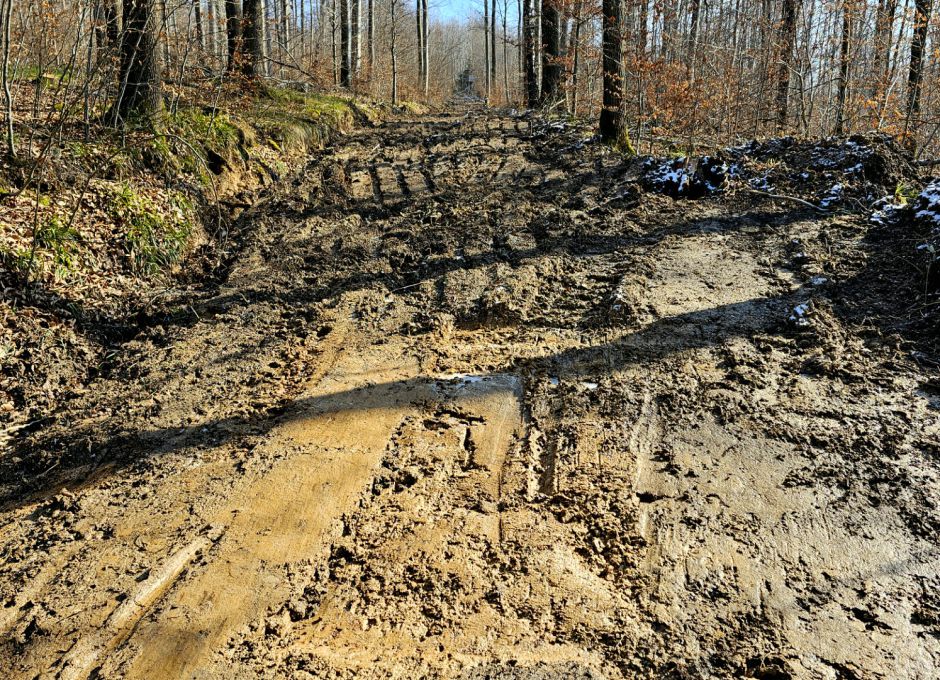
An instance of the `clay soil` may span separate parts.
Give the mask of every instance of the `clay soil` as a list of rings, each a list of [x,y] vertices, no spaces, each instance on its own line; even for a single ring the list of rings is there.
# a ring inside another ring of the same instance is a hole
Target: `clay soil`
[[[97,378],[0,454],[0,667],[9,678],[795,678],[934,678],[940,676],[940,463],[940,383],[921,336],[905,335],[906,288],[891,277],[891,250],[853,206],[825,213],[744,190],[680,201],[641,188],[642,163],[614,155],[577,126],[475,111],[394,120],[348,135],[268,193],[238,220],[237,250],[221,280],[186,290],[111,354]]]

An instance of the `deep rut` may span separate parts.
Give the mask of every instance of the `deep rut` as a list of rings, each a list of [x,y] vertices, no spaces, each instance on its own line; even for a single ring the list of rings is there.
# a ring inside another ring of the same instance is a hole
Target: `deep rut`
[[[345,677],[584,678],[682,677],[839,678],[936,678],[940,653],[936,462],[929,453],[940,428],[921,370],[863,342],[857,328],[831,311],[830,291],[811,289],[787,260],[791,241],[849,228],[847,221],[737,204],[733,198],[681,203],[636,189],[638,166],[585,139],[585,129],[536,119],[472,112],[401,120],[359,131],[317,159],[242,218],[247,241],[224,286],[193,301],[192,315],[129,343],[126,362],[63,412],[35,443],[62,452],[55,476],[5,493],[0,581],[0,664],[15,678]],[[794,305],[808,300],[815,310],[812,325],[795,328],[788,320]]]

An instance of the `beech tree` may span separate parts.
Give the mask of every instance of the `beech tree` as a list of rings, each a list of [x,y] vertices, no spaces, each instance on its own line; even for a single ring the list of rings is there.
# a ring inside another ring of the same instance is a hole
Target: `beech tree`
[[[121,42],[121,55],[117,98],[112,109],[112,118],[116,124],[123,125],[132,120],[138,120],[153,126],[158,125],[163,110],[162,81],[163,74],[157,37],[158,33],[157,6],[156,0],[123,0],[123,38]]]
[[[623,104],[624,71],[623,56],[623,0],[603,0],[602,9],[603,33],[602,37],[603,89],[602,107],[600,112],[599,131],[602,139],[608,142],[619,144],[625,141],[626,133]]]

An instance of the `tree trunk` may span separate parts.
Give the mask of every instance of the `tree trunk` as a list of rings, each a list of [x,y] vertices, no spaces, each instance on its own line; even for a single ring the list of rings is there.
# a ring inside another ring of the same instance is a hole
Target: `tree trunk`
[[[331,14],[330,18],[331,38],[331,51],[332,61],[333,79],[334,85],[339,85],[339,62],[338,58],[336,37],[338,5],[337,0],[331,0]]]
[[[284,56],[289,54],[290,45],[292,38],[292,18],[291,3],[287,0],[281,0],[280,14],[281,24],[281,33],[282,39],[281,43]]]
[[[489,0],[483,0],[484,4],[483,24],[484,34],[484,90],[485,98],[488,102],[490,98],[491,83],[490,54],[489,7]]]
[[[104,4],[106,23],[106,29],[109,45],[116,46],[120,43],[121,23],[118,14],[117,0],[104,0]]]
[[[577,0],[575,5],[574,24],[572,34],[572,80],[571,115],[577,115],[579,78],[580,58],[580,34],[582,23],[582,12],[583,4],[582,0]]]
[[[623,60],[623,0],[602,0],[602,21],[603,106],[600,113],[599,130],[601,138],[606,141],[618,144],[624,141],[626,132],[624,121],[623,92],[624,77]]]
[[[912,39],[910,49],[910,57],[907,92],[907,112],[905,124],[905,130],[909,133],[912,125],[916,125],[920,110],[920,104],[922,84],[924,51],[927,37],[931,11],[931,0],[915,0],[915,15]],[[916,135],[910,134],[907,144],[913,149],[916,145]]]
[[[424,47],[423,43],[424,37],[424,32],[422,24],[423,17],[422,8],[422,0],[416,0],[416,10],[415,14],[416,18],[416,46],[417,52],[416,59],[418,74],[418,83],[423,82],[424,76]]]
[[[424,31],[423,42],[423,62],[424,66],[423,83],[423,90],[426,99],[429,89],[429,70],[430,66],[429,61],[429,13],[428,0],[422,0],[423,26]]]
[[[13,0],[5,0],[2,6],[2,17],[3,21],[2,40],[3,45],[2,68],[2,83],[4,94],[5,110],[7,157],[12,160],[16,155],[16,149],[13,122],[13,100],[10,86],[9,69],[11,45],[11,16]]]
[[[243,52],[242,73],[251,80],[255,80],[263,75],[264,63],[264,46],[263,21],[264,17],[263,0],[243,0]]]
[[[340,43],[341,47],[340,74],[340,85],[345,88],[349,88],[351,85],[350,16],[349,0],[340,0]]]
[[[156,0],[124,0],[123,7],[124,33],[121,47],[120,80],[117,100],[112,110],[112,118],[116,124],[123,125],[132,119],[145,120],[152,127],[158,125],[163,109],[162,86],[162,68],[158,46],[158,21]]]
[[[558,101],[560,95],[563,72],[560,50],[560,14],[556,5],[557,0],[544,0],[542,14],[542,33],[544,41],[542,58],[543,72],[541,98],[543,105],[551,105]]]
[[[232,72],[236,67],[239,60],[239,54],[241,50],[241,25],[237,0],[225,0],[225,7],[227,38],[227,69]]]
[[[368,0],[367,10],[368,16],[368,25],[367,42],[369,65],[369,77],[371,77],[375,61],[375,33],[374,29],[375,17],[375,0]]]
[[[849,62],[851,35],[851,10],[849,0],[843,0],[842,17],[842,29],[840,45],[840,56],[839,79],[836,110],[836,120],[834,130],[835,136],[844,134],[845,107],[849,74]]]
[[[523,0],[523,10],[522,14],[523,28],[523,40],[524,80],[526,95],[525,104],[528,108],[535,106],[538,100],[539,93],[537,68],[535,48],[535,23],[533,15],[533,0]]]
[[[691,0],[691,8],[690,29],[687,48],[686,65],[690,73],[694,70],[695,57],[697,45],[700,10],[700,0]]]
[[[508,0],[504,0],[503,4],[502,23],[502,38],[503,48],[502,52],[503,62],[503,72],[504,102],[507,107],[510,101],[509,71],[508,52],[508,29],[507,24],[508,4]]]
[[[497,81],[497,54],[496,41],[497,33],[496,29],[497,13],[497,9],[496,0],[492,0],[490,19],[490,77],[491,85],[495,90]]]
[[[208,54],[213,57],[217,57],[216,45],[217,47],[216,32],[215,0],[208,0],[206,7],[206,45]]]
[[[361,0],[350,0],[351,4],[351,25],[350,29],[351,37],[351,69],[354,76],[359,74],[361,65]]]
[[[206,46],[205,39],[205,35],[203,27],[201,3],[201,0],[193,0],[195,27],[197,42],[200,48],[204,50]]]
[[[781,31],[781,44],[779,58],[776,100],[776,126],[778,131],[782,131],[787,127],[791,64],[796,36],[796,23],[799,0],[783,0]]]
[[[390,15],[390,49],[392,73],[391,94],[392,104],[396,106],[398,98],[398,73],[397,50],[397,22],[396,9],[398,4],[398,0],[391,0]]]
[[[889,57],[893,36],[894,20],[897,8],[898,0],[879,0],[876,18],[874,40],[874,61],[873,65],[874,87],[873,93],[876,100],[880,100],[882,95],[887,91],[888,83],[888,73]]]

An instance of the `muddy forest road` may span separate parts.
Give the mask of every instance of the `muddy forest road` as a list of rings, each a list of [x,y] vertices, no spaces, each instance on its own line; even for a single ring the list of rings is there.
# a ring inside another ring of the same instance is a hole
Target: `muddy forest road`
[[[638,189],[635,165],[585,140],[585,130],[472,111],[393,121],[348,135],[239,218],[242,244],[222,285],[201,292],[121,346],[107,371],[1,462],[0,665],[13,678],[699,678],[936,678],[940,673],[938,383],[895,347],[864,332],[857,308],[861,222],[851,215],[820,216],[797,206],[740,195],[681,202]],[[813,309],[806,327],[787,322],[795,305]],[[831,280],[814,287],[813,266]]]

